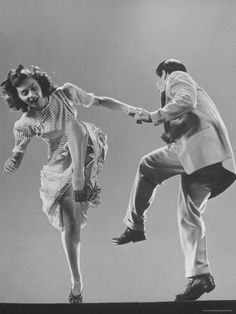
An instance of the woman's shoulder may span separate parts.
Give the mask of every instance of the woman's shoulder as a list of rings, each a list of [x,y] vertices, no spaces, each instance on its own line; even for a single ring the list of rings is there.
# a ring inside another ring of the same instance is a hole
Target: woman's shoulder
[[[62,85],[63,86],[58,87],[58,89],[63,91],[64,92],[70,92],[77,88],[78,87],[74,84],[69,82],[67,82]]]
[[[88,103],[90,104],[93,100],[94,95],[90,93],[88,93],[78,86],[72,83],[71,83],[68,82],[63,85],[57,88],[57,90],[58,96],[61,93],[67,98],[76,104],[81,104],[85,105]]]
[[[74,84],[67,82],[65,83],[61,86],[57,87],[57,89],[55,91],[56,94],[60,94],[62,91],[64,94],[67,98],[71,98],[73,94],[73,92],[76,88],[76,86]]]

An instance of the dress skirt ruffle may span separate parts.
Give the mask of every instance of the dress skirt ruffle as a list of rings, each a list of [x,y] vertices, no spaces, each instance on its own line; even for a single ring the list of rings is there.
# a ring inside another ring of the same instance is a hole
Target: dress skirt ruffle
[[[42,210],[46,215],[53,226],[60,231],[64,230],[62,215],[60,207],[60,201],[64,193],[72,185],[72,177],[73,171],[70,154],[68,148],[67,149],[63,156],[58,156],[58,162],[51,164],[45,165],[41,171],[41,181],[40,194],[43,204]],[[81,212],[82,216],[82,227],[85,223],[87,218],[87,209],[97,207],[100,203],[100,197],[101,189],[98,180],[98,176],[105,161],[108,148],[107,141],[107,136],[102,131],[93,124],[85,122],[82,122],[86,128],[89,136],[88,139],[87,155],[86,157],[87,163],[85,166],[85,179],[86,185],[89,185],[93,191],[93,196],[91,200],[80,203],[75,203],[75,205]]]

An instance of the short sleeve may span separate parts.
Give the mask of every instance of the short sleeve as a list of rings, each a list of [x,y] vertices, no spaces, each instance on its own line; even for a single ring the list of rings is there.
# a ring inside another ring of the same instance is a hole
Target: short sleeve
[[[74,105],[82,105],[85,107],[89,107],[93,104],[94,100],[94,94],[90,93],[88,93],[79,87],[73,84],[69,83],[65,83],[62,88],[65,95],[69,100],[73,102]]]
[[[14,153],[24,153],[27,149],[27,147],[31,139],[35,134],[33,131],[32,127],[31,127],[23,121],[19,120],[17,121],[16,121],[13,128],[13,132],[15,139],[15,145],[12,151]]]

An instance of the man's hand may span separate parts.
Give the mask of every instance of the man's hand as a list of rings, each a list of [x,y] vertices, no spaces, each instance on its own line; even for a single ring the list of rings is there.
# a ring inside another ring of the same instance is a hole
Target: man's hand
[[[142,108],[137,108],[137,112],[134,118],[135,118],[136,122],[136,123],[141,124],[143,123],[141,122],[145,122],[149,123],[152,122],[151,115],[150,117],[150,112],[149,112],[146,110]]]

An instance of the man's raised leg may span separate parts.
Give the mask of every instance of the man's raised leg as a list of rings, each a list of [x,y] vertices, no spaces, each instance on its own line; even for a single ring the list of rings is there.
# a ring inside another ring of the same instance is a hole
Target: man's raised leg
[[[157,186],[161,184],[165,180],[175,175],[183,173],[185,172],[175,153],[171,147],[166,146],[156,150],[142,157],[136,174],[131,193],[127,212],[124,221],[127,227],[124,233],[120,236],[112,239],[112,242],[119,245],[131,242],[137,242],[146,239],[145,229],[146,211],[150,206],[154,198]]]

